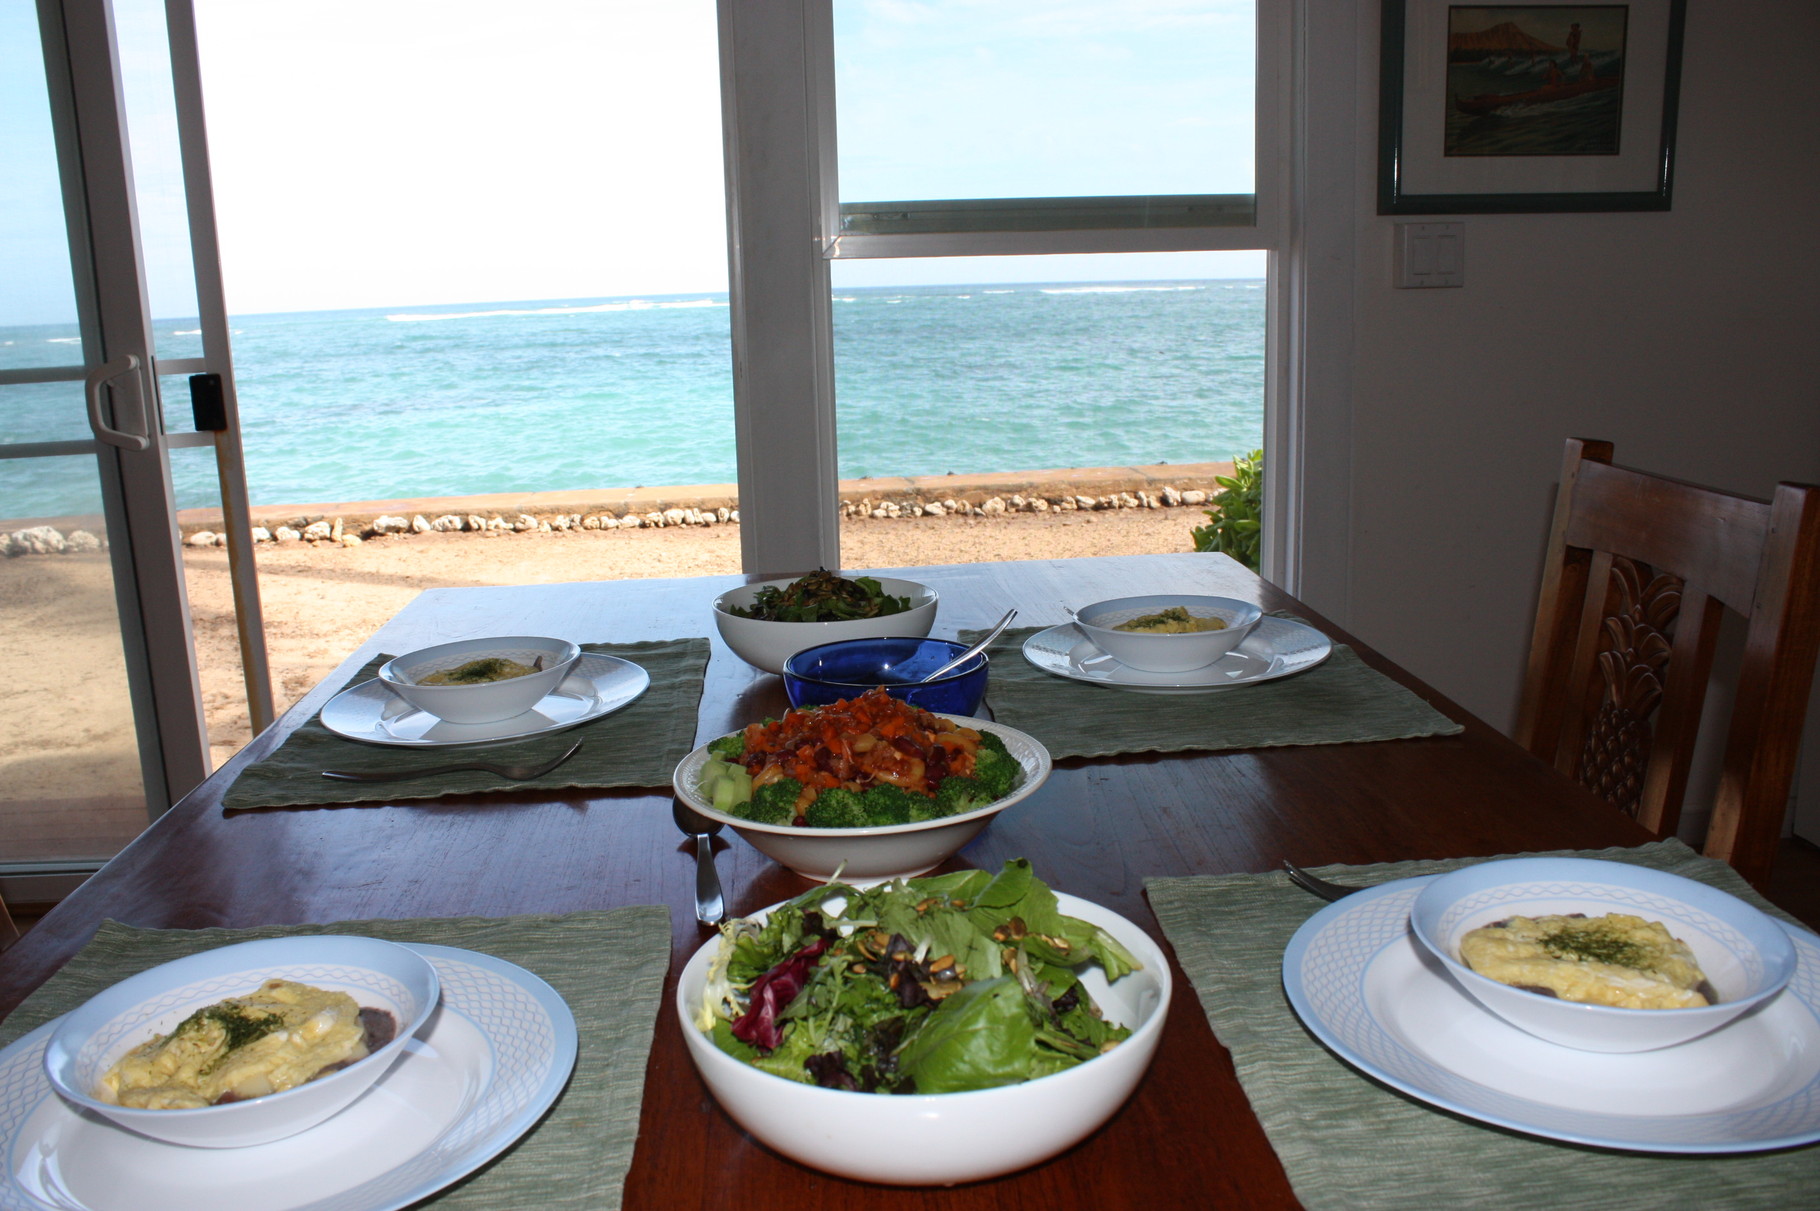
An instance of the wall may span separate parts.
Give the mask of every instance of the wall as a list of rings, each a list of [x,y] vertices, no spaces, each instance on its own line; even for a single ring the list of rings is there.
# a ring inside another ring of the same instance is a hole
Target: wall
[[[1311,163],[1309,231],[1317,245],[1348,224],[1353,238],[1349,273],[1328,262],[1311,280],[1311,359],[1350,349],[1349,398],[1310,405],[1310,459],[1343,460],[1345,500],[1310,501],[1311,554],[1302,590],[1318,608],[1333,604],[1352,630],[1501,729],[1512,724],[1563,439],[1574,435],[1612,440],[1619,462],[1763,497],[1779,478],[1820,482],[1820,341],[1812,292],[1820,261],[1820,170],[1805,97],[1811,48],[1820,45],[1820,5],[1759,0],[1688,5],[1672,210],[1665,213],[1465,216],[1467,284],[1461,289],[1396,290],[1390,284],[1393,219],[1375,214],[1378,7],[1374,0],[1308,0],[1309,63],[1335,62],[1334,39],[1353,26],[1351,71],[1310,72],[1307,120],[1313,149],[1351,139],[1351,164]]]

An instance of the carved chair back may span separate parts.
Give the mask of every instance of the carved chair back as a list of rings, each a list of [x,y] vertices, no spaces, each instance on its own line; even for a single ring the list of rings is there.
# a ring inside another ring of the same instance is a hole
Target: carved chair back
[[[1768,503],[1611,465],[1610,442],[1568,440],[1516,733],[1518,742],[1663,837],[1677,832],[1723,614],[1728,609],[1745,619],[1745,642],[1704,852],[1728,862],[1759,888],[1767,881],[1788,804],[1820,637],[1820,488],[1783,482]]]

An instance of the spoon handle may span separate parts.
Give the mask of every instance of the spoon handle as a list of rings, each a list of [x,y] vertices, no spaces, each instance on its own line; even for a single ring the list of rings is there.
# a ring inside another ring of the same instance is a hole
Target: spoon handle
[[[931,672],[919,678],[918,683],[926,683],[937,679],[963,664],[987,648],[1009,624],[1016,617],[1017,609],[1011,608],[988,633],[960,654]]]
[[[695,835],[696,849],[696,915],[702,924],[717,925],[725,916],[722,892],[712,852],[712,839],[709,834],[701,833]]]

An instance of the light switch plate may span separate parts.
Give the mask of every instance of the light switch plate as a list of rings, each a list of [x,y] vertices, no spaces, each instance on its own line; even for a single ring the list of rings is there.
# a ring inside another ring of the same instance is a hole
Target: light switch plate
[[[1458,287],[1464,286],[1464,222],[1435,222],[1431,223],[1400,223],[1395,225],[1395,269],[1394,286],[1399,288]]]

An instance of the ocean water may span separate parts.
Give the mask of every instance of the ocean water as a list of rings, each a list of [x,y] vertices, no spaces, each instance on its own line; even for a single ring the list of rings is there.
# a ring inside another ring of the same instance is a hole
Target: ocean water
[[[250,495],[255,505],[735,481],[729,324],[725,295],[703,295],[502,303],[236,317],[231,324]],[[845,478],[1209,461],[1231,458],[1261,445],[1265,292],[1261,281],[1212,281],[844,289],[836,291],[834,313],[840,474]],[[93,465],[79,457],[0,460],[0,516],[23,517],[85,512],[95,500]],[[0,445],[87,437],[79,389],[66,383],[0,387]],[[67,365],[81,359],[73,327],[0,328],[0,367]],[[211,452],[189,449],[171,460],[180,507],[212,506],[218,498]],[[194,320],[157,325],[160,358],[199,354]],[[186,383],[179,375],[162,381],[167,430],[192,430]]]

